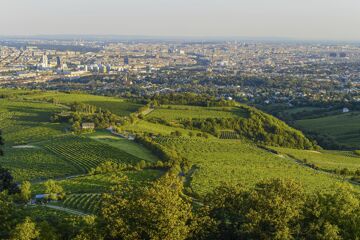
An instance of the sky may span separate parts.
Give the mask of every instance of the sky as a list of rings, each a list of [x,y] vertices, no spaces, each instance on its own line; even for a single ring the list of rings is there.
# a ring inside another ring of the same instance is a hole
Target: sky
[[[360,0],[0,0],[0,35],[41,35],[64,34],[147,36],[206,37],[252,37],[285,38],[319,40],[360,40]]]

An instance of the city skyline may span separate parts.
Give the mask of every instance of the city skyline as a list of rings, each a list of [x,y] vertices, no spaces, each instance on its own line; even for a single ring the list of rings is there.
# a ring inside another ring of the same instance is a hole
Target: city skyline
[[[227,0],[223,1],[215,0],[173,1],[157,0],[149,2],[144,0],[124,1],[105,0],[101,2],[79,0],[55,2],[40,0],[20,0],[14,1],[4,0],[2,4],[2,11],[0,15],[0,35],[53,35],[57,34],[82,35],[111,35],[134,36],[173,37],[216,38],[264,38],[314,40],[337,40],[360,41],[360,33],[354,30],[360,21],[360,16],[356,13],[360,6],[360,2],[355,0],[345,0],[340,2],[333,0],[328,1],[322,0],[294,2],[279,0],[268,1],[262,0]]]

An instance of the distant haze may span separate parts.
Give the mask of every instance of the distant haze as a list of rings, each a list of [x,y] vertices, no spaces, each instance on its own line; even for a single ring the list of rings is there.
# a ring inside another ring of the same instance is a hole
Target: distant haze
[[[206,37],[273,37],[321,40],[360,40],[360,0],[95,0],[0,0],[0,35],[36,35],[69,34],[120,35]]]

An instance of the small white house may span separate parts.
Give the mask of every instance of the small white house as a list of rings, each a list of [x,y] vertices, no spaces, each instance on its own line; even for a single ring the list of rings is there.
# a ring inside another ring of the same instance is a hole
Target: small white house
[[[343,109],[343,113],[347,113],[351,111],[348,109],[348,108],[344,107]]]

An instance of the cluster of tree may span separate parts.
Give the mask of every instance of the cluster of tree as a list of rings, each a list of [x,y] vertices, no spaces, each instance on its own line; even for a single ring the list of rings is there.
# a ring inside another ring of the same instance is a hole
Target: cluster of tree
[[[190,165],[189,160],[180,156],[174,148],[168,148],[154,141],[152,137],[144,135],[145,136],[136,135],[135,141],[141,144],[147,148],[154,154],[160,158],[163,162],[163,167],[165,167],[170,168],[170,172],[175,172],[177,173],[182,172],[186,172],[190,169]]]
[[[155,106],[158,105],[176,104],[181,105],[189,105],[209,107],[224,107],[235,106],[237,102],[230,100],[226,100],[222,98],[216,98],[212,96],[200,94],[190,93],[172,93],[168,94],[157,94],[150,98],[150,99]]]
[[[133,164],[117,163],[109,161],[102,163],[95,168],[92,168],[89,172],[89,174],[93,175],[100,174],[115,173],[119,173],[123,171],[136,171],[144,169],[165,169],[167,168],[163,162],[162,161],[152,162],[147,162],[144,160],[142,160],[135,164]]]
[[[216,136],[220,137],[222,129],[231,129],[237,132],[238,134],[258,143],[273,146],[278,146],[303,149],[313,149],[317,147],[315,143],[306,138],[301,132],[291,128],[279,120],[271,116],[250,108],[249,118],[217,118],[195,119],[184,119],[179,121],[185,128],[192,129],[198,129],[204,132],[207,132]]]
[[[327,134],[310,131],[307,129],[303,129],[305,128],[297,127],[302,130],[302,131],[308,138],[312,139],[317,142],[318,145],[325,149],[342,150],[348,150],[353,149],[350,147],[338,142],[335,138]]]
[[[305,193],[304,189],[293,180],[274,179],[258,183],[254,188],[246,188],[240,185],[232,186],[224,184],[218,187],[203,198],[199,206],[194,208],[194,203],[183,194],[182,180],[175,176],[167,175],[148,186],[134,188],[124,179],[114,188],[112,192],[104,195],[102,201],[101,212],[95,227],[91,232],[81,232],[83,239],[153,239],[157,240],[228,239],[318,239],[360,239],[360,214],[360,194],[349,185],[340,185],[332,192],[319,192],[310,195]]]
[[[72,130],[76,132],[81,132],[81,124],[87,122],[94,123],[96,128],[100,128],[101,129],[116,125],[121,118],[107,110],[103,110],[95,106],[82,103],[74,103],[70,105],[70,112],[64,112],[58,113],[53,115],[51,119],[54,122],[64,122],[72,124]]]

